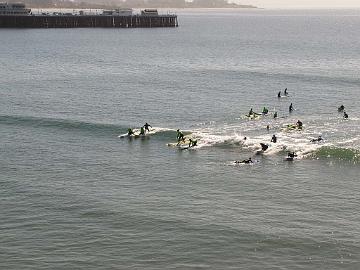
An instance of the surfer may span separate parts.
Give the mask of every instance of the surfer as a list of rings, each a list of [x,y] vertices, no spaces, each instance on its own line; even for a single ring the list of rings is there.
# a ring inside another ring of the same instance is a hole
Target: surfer
[[[268,148],[269,146],[268,145],[264,143],[260,143],[261,149],[264,153]]]
[[[298,129],[302,129],[303,128],[303,124],[299,119],[296,124],[296,125]]]
[[[177,140],[179,145],[181,141],[185,142],[184,134],[178,129],[177,130]]]
[[[253,115],[254,114],[253,109],[254,108],[251,108],[248,115],[249,117]]]
[[[141,127],[140,130],[139,136],[140,135],[144,136],[145,135],[145,131],[144,127]]]
[[[277,137],[274,135],[273,134],[271,141],[271,142],[276,143],[277,143]]]
[[[289,161],[293,161],[295,157],[297,157],[296,153],[294,152],[289,152],[287,157],[286,160]]]
[[[189,148],[192,147],[198,146],[197,145],[197,140],[194,140],[190,138],[189,141]]]
[[[338,108],[338,112],[343,112],[345,108],[344,105],[342,105]]]
[[[275,120],[278,116],[277,112],[275,112],[273,117]]]
[[[323,140],[322,136],[320,135],[319,134],[318,138],[314,139],[311,139],[310,142],[319,142]]]
[[[264,107],[262,113],[264,115],[268,114],[268,110],[269,111],[266,107]]]
[[[249,159],[241,161],[235,161],[236,164],[252,164],[253,162],[251,158],[251,156]]]
[[[289,113],[290,113],[294,110],[292,102],[289,107]]]
[[[147,123],[145,123],[143,127],[144,127],[147,132],[150,132],[149,127],[153,127],[149,124]]]
[[[349,116],[348,115],[344,110],[344,116],[343,114],[344,119],[348,119]]]
[[[285,96],[288,96],[287,88],[285,88],[284,93]]]
[[[281,98],[281,91],[279,91],[277,97],[280,98]]]
[[[268,124],[266,127],[267,131],[269,131],[270,127]]]
[[[127,134],[128,136],[135,135],[132,129],[130,128],[128,128],[128,133]]]

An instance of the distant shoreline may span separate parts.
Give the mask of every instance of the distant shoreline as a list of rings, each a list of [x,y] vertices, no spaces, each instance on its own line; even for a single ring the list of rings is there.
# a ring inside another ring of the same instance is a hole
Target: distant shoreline
[[[158,9],[259,9],[258,7],[250,5],[225,6],[221,7],[205,7],[195,6],[197,7],[191,6],[182,7],[180,6],[161,6],[157,7],[151,6],[132,6],[134,7],[126,6],[121,6],[89,4],[80,4],[65,2],[61,3],[57,3],[52,5],[35,5],[29,4],[25,5],[29,8],[38,9],[57,9],[61,8],[68,9],[116,9],[121,8],[144,9],[153,9],[151,8]]]

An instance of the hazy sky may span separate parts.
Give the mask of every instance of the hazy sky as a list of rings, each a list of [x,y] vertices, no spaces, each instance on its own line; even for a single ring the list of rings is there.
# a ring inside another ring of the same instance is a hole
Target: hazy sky
[[[274,7],[284,7],[288,8],[297,7],[360,7],[360,0],[233,0],[233,2],[241,3],[246,4],[251,4],[255,5],[259,7],[265,7],[269,8]]]

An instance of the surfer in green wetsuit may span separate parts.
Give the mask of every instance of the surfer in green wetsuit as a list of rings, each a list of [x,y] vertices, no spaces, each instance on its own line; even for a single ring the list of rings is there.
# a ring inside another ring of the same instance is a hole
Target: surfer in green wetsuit
[[[130,128],[128,128],[128,133],[127,134],[128,136],[135,135],[132,129]]]
[[[262,113],[264,115],[268,114],[269,110],[265,107],[264,106]]]
[[[177,130],[177,137],[178,145],[179,145],[181,141],[185,142],[185,138],[183,133],[178,129]]]
[[[145,131],[144,127],[141,127],[139,135],[145,135]]]

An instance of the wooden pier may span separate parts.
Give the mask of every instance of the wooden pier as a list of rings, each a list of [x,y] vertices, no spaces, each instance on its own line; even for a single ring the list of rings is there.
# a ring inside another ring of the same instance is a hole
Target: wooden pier
[[[178,27],[177,15],[158,15],[154,16],[138,15],[123,16],[105,15],[12,15],[0,16],[0,28],[93,28],[97,27],[110,28],[143,28],[166,27]]]

